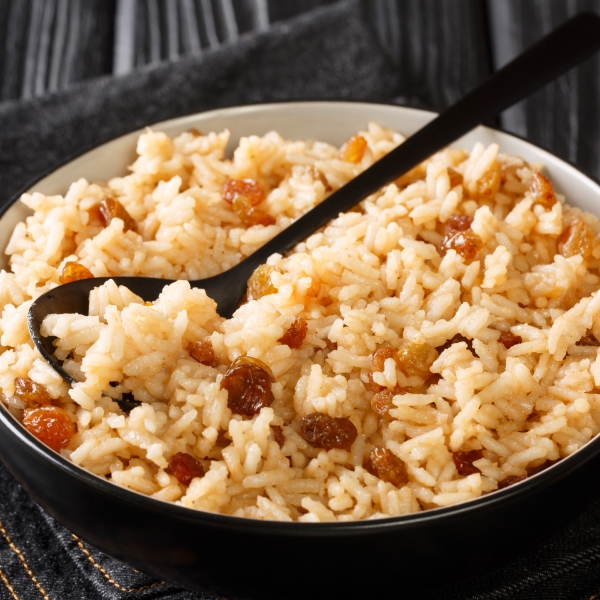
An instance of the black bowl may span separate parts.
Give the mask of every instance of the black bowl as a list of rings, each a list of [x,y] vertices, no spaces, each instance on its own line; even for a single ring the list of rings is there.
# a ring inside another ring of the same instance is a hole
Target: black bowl
[[[153,576],[190,589],[232,598],[396,598],[403,594],[449,585],[503,564],[533,548],[568,524],[600,491],[597,474],[600,467],[600,439],[592,441],[573,455],[531,478],[506,489],[463,504],[402,517],[347,523],[322,523],[318,524],[265,522],[191,510],[123,489],[70,463],[35,439],[5,410],[0,410],[0,457],[34,500],[71,531],[103,552]]]
[[[287,523],[258,521],[192,510],[123,489],[74,465],[36,440],[1,404],[0,409],[0,457],[34,500],[71,531],[103,552],[153,576],[190,589],[235,598],[315,598],[390,597],[440,587],[472,577],[499,566],[539,545],[577,516],[589,502],[599,496],[600,439],[594,439],[571,456],[520,483],[463,504],[400,517],[347,523]],[[225,120],[237,134],[253,132],[262,133],[272,127],[287,133],[285,122],[293,119],[306,129],[306,115],[314,114],[321,126],[340,132],[336,144],[370,118],[409,133],[431,118],[432,114],[389,106],[343,103],[294,103],[222,111],[174,121],[163,128],[171,133],[197,125],[206,130]],[[475,135],[500,140],[506,150],[551,164],[550,173],[563,191],[584,192],[580,205],[585,208],[599,196],[600,188],[564,162],[516,138],[480,127]],[[84,156],[56,172],[60,177],[49,185],[58,188],[73,168],[93,168],[94,162]],[[1,218],[6,231],[15,220],[17,211],[12,209]],[[104,152],[123,142],[124,137],[95,152]],[[120,149],[124,157],[131,149]],[[131,146],[134,137],[125,136]]]

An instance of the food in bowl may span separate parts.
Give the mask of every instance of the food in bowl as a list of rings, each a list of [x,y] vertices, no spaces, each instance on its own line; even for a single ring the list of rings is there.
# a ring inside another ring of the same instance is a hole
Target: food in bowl
[[[81,467],[134,491],[192,508],[260,519],[315,521],[344,521],[401,515],[470,500],[518,482],[581,447],[599,431],[600,416],[595,388],[600,384],[598,270],[600,225],[595,217],[565,203],[539,167],[500,152],[496,145],[444,150],[317,232],[284,257],[275,254],[249,280],[247,298],[229,321],[217,316],[214,301],[185,281],[210,276],[230,268],[403,140],[399,133],[371,124],[340,148],[321,142],[287,141],[275,133],[242,139],[231,160],[224,158],[228,134],[190,131],[173,138],[148,130],[138,140],[138,157],[129,175],[103,182],[76,181],[63,198],[35,193],[21,198],[35,213],[16,227],[7,249],[12,272],[1,272],[0,381],[4,402],[34,435]],[[83,277],[135,275],[179,279],[148,303],[111,281],[91,292],[89,315],[48,315],[42,333],[56,337],[56,354],[79,383],[70,388],[38,355],[27,335],[26,316],[31,300],[55,285]]]

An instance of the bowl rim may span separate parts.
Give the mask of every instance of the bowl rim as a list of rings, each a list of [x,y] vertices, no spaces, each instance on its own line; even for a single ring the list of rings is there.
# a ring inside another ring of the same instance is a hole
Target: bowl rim
[[[431,523],[467,513],[483,512],[499,504],[509,503],[518,497],[531,495],[548,486],[557,478],[563,478],[584,465],[600,452],[600,434],[593,437],[574,453],[557,461],[545,469],[518,483],[454,505],[433,508],[410,514],[343,522],[322,522],[318,523],[267,521],[212,512],[186,507],[169,501],[161,500],[121,486],[88,471],[64,457],[44,444],[29,432],[10,412],[4,403],[0,401],[0,426],[6,427],[19,442],[80,482],[128,504],[140,505],[153,512],[160,512],[163,519],[171,514],[179,520],[190,521],[233,531],[262,534],[268,529],[270,535],[285,536],[291,534],[303,537],[341,536],[371,533],[391,528],[420,526],[424,522]],[[244,112],[259,109],[269,109],[285,105],[310,105],[361,104],[369,106],[383,106],[434,118],[435,112],[393,103],[369,102],[357,100],[283,100],[273,102],[231,106],[192,113],[134,128],[97,144],[90,145],[74,153],[40,173],[0,206],[0,220],[20,197],[44,178],[78,158],[105,145],[138,132],[142,133],[145,127],[159,128],[165,126],[176,125],[178,121],[202,115],[212,116],[224,112]],[[536,152],[548,155],[590,181],[600,194],[600,182],[580,170],[572,163],[535,144],[520,136],[492,126],[482,125],[486,129],[514,138],[530,147]]]

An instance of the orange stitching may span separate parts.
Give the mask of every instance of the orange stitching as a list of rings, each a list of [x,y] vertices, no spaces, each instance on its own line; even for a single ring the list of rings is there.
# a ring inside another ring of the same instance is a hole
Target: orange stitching
[[[0,521],[0,530],[10,547],[13,551],[18,556],[22,563],[25,570],[37,588],[44,599],[45,600],[50,600],[44,590],[39,583],[29,567],[22,553],[14,544],[11,540],[6,531],[2,523]]]
[[[112,579],[105,569],[95,561],[91,554],[84,546],[80,539],[76,535],[72,534],[73,539],[76,541],[78,546],[94,567],[100,571],[107,581],[121,591],[128,593],[132,593],[141,591],[145,589],[152,588],[159,585],[162,585],[166,582],[157,582],[137,588],[126,589],[118,583]]]
[[[4,583],[11,593],[12,595],[15,600],[19,600],[19,599],[16,593],[8,580],[2,571],[0,569],[0,577]]]

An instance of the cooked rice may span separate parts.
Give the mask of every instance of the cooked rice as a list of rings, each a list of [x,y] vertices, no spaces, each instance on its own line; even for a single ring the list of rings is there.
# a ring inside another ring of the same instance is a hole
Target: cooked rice
[[[534,203],[530,186],[535,168],[519,158],[498,153],[498,146],[443,150],[397,183],[389,185],[297,246],[288,256],[271,256],[275,293],[244,303],[228,321],[216,315],[214,301],[184,280],[208,277],[230,268],[403,140],[399,134],[371,123],[361,134],[369,145],[358,165],[341,159],[337,148],[323,142],[285,141],[276,132],[242,139],[231,160],[223,156],[229,133],[184,133],[173,139],[148,129],[138,140],[138,157],[129,175],[101,183],[77,180],[63,197],[26,194],[21,199],[35,214],[16,227],[7,249],[11,270],[0,272],[0,386],[4,403],[20,419],[26,404],[15,395],[15,379],[22,376],[41,384],[78,425],[74,439],[61,453],[83,468],[127,488],[191,508],[260,519],[319,521],[343,521],[401,515],[470,500],[493,491],[509,476],[526,476],[584,446],[600,429],[600,349],[576,343],[591,333],[600,340],[599,244],[588,258],[558,254],[556,241],[566,225],[578,216],[599,239],[600,225],[595,217],[558,201],[551,209]],[[111,281],[92,292],[89,315],[49,315],[42,330],[57,337],[57,354],[79,382],[71,388],[33,350],[25,320],[32,299],[56,285],[67,261],[77,261],[97,276],[141,275],[178,279],[151,305]],[[273,403],[252,418],[232,414],[220,384],[231,361],[244,355],[260,359],[274,372]],[[369,376],[375,351],[404,341],[439,348],[458,334],[468,338],[443,349],[431,367],[431,380],[405,374],[390,358],[372,381],[396,393],[388,417],[373,412]],[[227,179],[257,179],[268,192],[263,208],[276,219],[275,225],[245,227],[220,195]],[[313,412],[351,419],[359,434],[350,451],[313,448],[299,435],[299,419]],[[472,227],[485,244],[471,263],[454,250],[441,254],[442,225],[455,213],[473,216]],[[362,467],[375,446],[387,448],[406,465],[409,481],[398,488]],[[138,232],[123,232],[123,221],[114,218],[105,229],[90,223],[89,210],[107,195],[118,199],[138,223]],[[206,474],[182,486],[166,467],[176,452],[192,453],[204,466]],[[209,337],[220,365],[214,369],[190,358],[188,344]],[[299,350],[278,342],[297,316],[306,319],[309,333]],[[483,450],[473,474],[459,475],[452,453]],[[498,167],[505,173],[500,188],[492,199],[478,197],[478,186]],[[129,391],[142,404],[125,414],[114,401]],[[508,349],[499,340],[502,331],[522,338]],[[463,176],[463,183],[451,187],[449,167]],[[282,447],[275,441],[272,426],[281,426],[285,440]]]

